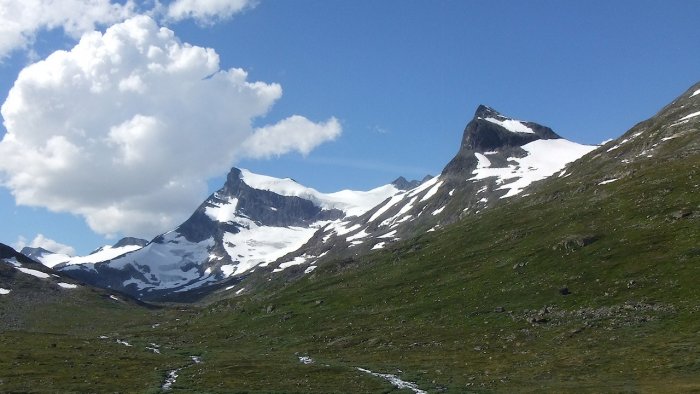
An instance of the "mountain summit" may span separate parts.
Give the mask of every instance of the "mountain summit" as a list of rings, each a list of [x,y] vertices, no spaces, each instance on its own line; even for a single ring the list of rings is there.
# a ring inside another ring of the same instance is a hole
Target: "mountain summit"
[[[366,192],[346,190],[326,194],[304,186],[289,178],[282,179],[253,173],[244,169],[232,168],[223,186],[203,202],[188,219],[174,230],[156,237],[143,248],[121,256],[115,256],[92,264],[74,265],[62,267],[68,274],[97,286],[118,289],[142,299],[162,299],[213,284],[230,277],[242,278],[260,266],[265,266],[302,247],[324,225],[340,219],[359,215],[400,191],[394,185],[385,185]]]
[[[596,148],[575,143],[562,138],[551,129],[536,123],[509,118],[489,107],[482,105],[477,108],[472,120],[466,126],[459,151],[438,177],[425,180],[411,188],[409,182],[400,177],[394,184],[401,189],[410,186],[358,217],[346,219],[326,226],[306,245],[285,258],[301,258],[306,255],[323,256],[327,259],[349,258],[367,251],[381,249],[393,242],[410,238],[427,232],[431,232],[470,215],[476,215],[498,204],[503,199],[519,195],[532,183],[550,176],[563,169],[566,165]],[[297,275],[314,269],[314,265],[309,265],[307,269],[297,268]],[[279,266],[271,264],[272,271],[284,269],[284,261]]]
[[[537,140],[558,139],[562,138],[550,128],[534,122],[522,121],[507,117],[495,110],[484,105],[480,105],[475,112],[473,119],[465,127],[460,148],[456,156],[445,168],[444,173],[458,173],[466,171],[473,167],[478,161],[474,153],[486,153],[493,154],[497,153],[508,154],[518,152],[517,148]]]

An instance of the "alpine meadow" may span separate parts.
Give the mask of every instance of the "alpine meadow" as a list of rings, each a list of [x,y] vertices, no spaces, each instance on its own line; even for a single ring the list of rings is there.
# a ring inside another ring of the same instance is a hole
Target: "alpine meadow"
[[[700,55],[691,53],[700,36],[691,21],[700,9],[693,1],[566,4],[541,0],[530,2],[372,2],[232,0],[204,1],[0,1],[0,61],[0,77],[5,95],[0,149],[0,392],[395,393],[675,393],[700,391],[700,135]],[[650,21],[676,21],[655,31]]]

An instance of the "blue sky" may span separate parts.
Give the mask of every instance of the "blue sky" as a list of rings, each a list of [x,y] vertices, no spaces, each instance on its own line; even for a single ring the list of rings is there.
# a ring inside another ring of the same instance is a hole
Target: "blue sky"
[[[247,80],[281,85],[282,94],[263,116],[252,117],[253,126],[261,129],[297,114],[321,126],[334,117],[342,128],[340,135],[319,142],[306,156],[293,149],[290,153],[249,155],[239,153],[228,164],[220,163],[216,170],[206,170],[208,188],[196,190],[197,198],[179,204],[179,218],[186,218],[204,197],[223,183],[226,166],[237,165],[267,175],[293,178],[301,183],[325,192],[346,188],[367,189],[382,185],[401,175],[411,179],[438,173],[458,149],[463,130],[481,102],[513,117],[545,124],[566,138],[581,143],[594,144],[618,136],[638,122],[652,115],[700,79],[700,23],[700,1],[530,1],[526,2],[506,1],[284,1],[262,0],[230,15],[219,15],[209,19],[153,17],[157,23],[167,26],[181,42],[213,49],[219,56],[219,69],[241,68],[248,73]],[[40,233],[83,254],[124,234],[117,226],[109,238],[85,223],[86,214],[73,206],[59,213],[54,202],[32,207],[17,205],[8,186],[0,189],[0,242],[14,244],[23,236],[28,244]],[[0,65],[0,91],[4,101],[23,67],[60,49],[71,50],[80,34],[66,35],[61,27],[48,32],[39,26],[33,41],[8,53]],[[205,116],[208,103],[191,103]],[[149,4],[140,4],[134,13],[145,12]],[[102,33],[113,22],[97,23]]]

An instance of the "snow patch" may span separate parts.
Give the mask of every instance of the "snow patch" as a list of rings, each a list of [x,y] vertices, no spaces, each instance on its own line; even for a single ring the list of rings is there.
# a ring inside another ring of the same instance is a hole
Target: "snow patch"
[[[211,219],[218,222],[225,223],[232,221],[236,218],[236,211],[239,199],[232,197],[221,203],[210,203],[205,209],[205,214]]]
[[[443,183],[443,181],[440,181],[428,191],[420,201],[422,202],[426,201],[432,197],[436,194]]]
[[[317,267],[318,266],[313,265],[308,267],[307,267],[304,272],[304,274],[308,274],[314,271]]]
[[[400,192],[399,189],[392,185],[386,185],[367,191],[361,191],[343,190],[338,192],[325,194],[314,189],[306,187],[289,178],[281,179],[253,173],[247,170],[242,169],[241,174],[242,180],[249,186],[256,189],[270,191],[285,196],[295,196],[309,200],[317,206],[326,209],[338,209],[344,211],[347,216],[358,216],[369,210],[388,198]]]
[[[249,229],[242,229],[237,233],[225,233],[223,237],[224,248],[235,263],[235,270],[230,271],[230,265],[220,267],[226,276],[238,275],[264,263],[271,263],[287,254],[300,248],[310,239],[317,230],[314,226],[309,228],[297,227],[281,227],[261,226],[251,223]]]
[[[396,223],[398,218],[402,216],[406,213],[413,208],[413,205],[419,197],[413,197],[409,202],[400,209],[398,213],[380,223],[380,226],[387,226]],[[405,218],[399,221],[399,223],[406,220]]]
[[[597,184],[599,185],[603,185],[611,183],[616,181],[620,178],[613,178],[615,179],[606,180],[599,183]]]
[[[500,120],[495,118],[484,118],[484,120],[498,125],[502,127],[511,132],[520,133],[526,133],[533,134],[535,133],[532,129],[525,125],[522,121],[511,119]]]
[[[118,339],[116,339],[116,343],[129,347],[131,347],[133,346],[126,341]]]
[[[432,212],[432,215],[435,216],[443,212],[443,210],[447,207],[445,206],[442,207]]]
[[[363,229],[363,230],[353,235],[346,238],[347,243],[348,242],[352,242],[366,237],[370,235],[370,234],[366,232],[366,229]]]
[[[561,170],[567,164],[575,160],[596,148],[596,146],[581,145],[564,139],[550,139],[546,140],[536,140],[521,147],[529,154],[521,158],[512,157],[508,158],[509,166],[502,168],[478,168],[473,171],[473,177],[468,180],[474,181],[496,176],[496,183],[502,185],[497,189],[509,191],[500,198],[507,198],[519,194],[522,190],[533,182],[543,179]]]
[[[413,197],[428,189],[432,187],[439,181],[439,177],[434,177],[415,188],[409,191],[408,192],[408,197]]]
[[[677,138],[681,135],[678,134],[677,134],[667,137],[662,138],[661,141],[666,141]]]
[[[16,269],[26,274],[28,274],[34,276],[38,278],[45,279],[50,277],[50,275],[46,273],[39,271],[31,269],[20,267],[16,267]]]
[[[10,293],[11,291],[12,290],[1,288],[0,289],[0,295],[6,295]]]
[[[370,249],[373,250],[377,250],[382,249],[384,248],[386,243],[384,242],[380,242],[376,244]]]
[[[484,155],[480,153],[476,152],[474,153],[478,161],[477,168],[487,168],[491,166],[491,163],[489,159]]]
[[[683,122],[690,119],[694,117],[700,116],[700,111],[689,114],[690,115],[685,116],[677,121],[677,123]]]
[[[390,208],[403,199],[406,195],[405,193],[403,193],[392,196],[387,203],[386,203],[373,214],[368,221],[368,222],[372,222],[378,218],[385,212]]]
[[[279,267],[273,270],[273,273],[281,272],[282,271],[289,267],[303,264],[311,257],[305,254],[304,255],[296,257],[291,261],[286,262],[279,265]]]
[[[387,233],[377,237],[378,238],[391,238],[395,237],[395,236],[397,232],[398,231],[394,230]]]
[[[65,283],[63,282],[59,282],[58,285],[59,286],[66,289],[76,289],[78,286],[74,284]]]
[[[305,356],[298,356],[300,363],[307,365],[313,364],[314,362],[314,361],[311,357]]]
[[[699,94],[700,94],[700,89],[697,90],[693,93],[692,93],[690,97],[692,98],[693,97]]]
[[[15,267],[22,267],[22,264],[18,261],[17,261],[15,257],[13,257],[10,259],[3,260],[6,262]]]
[[[208,259],[209,255],[208,251],[214,244],[214,239],[210,238],[200,242],[191,242],[175,230],[163,235],[161,242],[153,242],[138,250],[114,259],[109,263],[109,267],[116,269],[123,269],[130,266],[138,271],[143,275],[143,279],[134,278],[124,282],[123,286],[134,284],[141,290],[172,288],[180,287],[198,282],[202,285],[199,263]]]

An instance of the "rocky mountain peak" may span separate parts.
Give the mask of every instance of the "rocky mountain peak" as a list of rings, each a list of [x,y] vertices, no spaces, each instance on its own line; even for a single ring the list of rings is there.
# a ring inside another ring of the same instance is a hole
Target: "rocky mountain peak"
[[[521,146],[538,139],[556,139],[561,137],[548,127],[532,122],[518,120],[507,117],[490,107],[480,105],[477,109],[474,116],[465,129],[463,137],[461,149],[467,149],[479,152],[492,151],[504,148]]]
[[[30,247],[26,246],[21,249],[20,253],[31,258],[34,258],[39,257],[46,254],[53,254],[54,252],[46,250],[46,249],[39,247]]]
[[[474,153],[499,152],[507,155],[511,154],[520,147],[534,141],[542,139],[555,139],[562,138],[550,128],[533,122],[517,120],[503,115],[494,109],[484,105],[479,105],[472,119],[467,125],[464,131],[460,149],[456,156],[443,170],[443,174],[452,173],[471,172],[477,163]]]
[[[390,183],[400,190],[409,190],[419,186],[419,185],[423,183],[423,181],[418,180],[414,180],[408,181],[405,177],[401,176]]]
[[[123,238],[113,245],[113,248],[117,248],[127,246],[138,246],[143,247],[149,242],[143,239],[132,237],[125,237]]]
[[[477,108],[474,115],[474,119],[479,118],[498,117],[502,117],[502,116],[499,112],[492,108],[482,104],[480,104]]]

